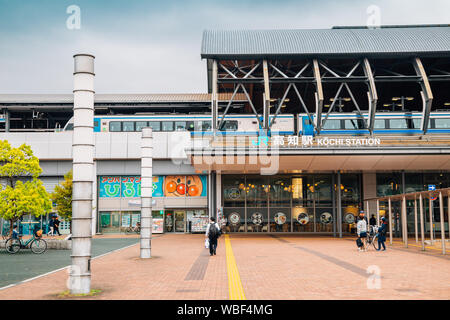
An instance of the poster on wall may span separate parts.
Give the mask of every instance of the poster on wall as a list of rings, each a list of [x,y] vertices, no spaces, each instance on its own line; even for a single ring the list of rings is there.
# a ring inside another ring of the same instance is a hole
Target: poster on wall
[[[130,227],[130,215],[128,214],[123,214],[122,217],[122,227]]]
[[[104,198],[116,198],[120,197],[129,198],[135,198],[141,196],[141,176],[100,176],[99,197]],[[163,186],[164,176],[153,176],[153,190],[152,197],[163,197]]]
[[[164,220],[161,218],[153,218],[153,222],[152,233],[163,233],[163,224]]]
[[[206,197],[207,193],[207,177],[203,175],[194,175],[188,176],[181,175],[177,176],[165,176],[164,183],[164,197]]]

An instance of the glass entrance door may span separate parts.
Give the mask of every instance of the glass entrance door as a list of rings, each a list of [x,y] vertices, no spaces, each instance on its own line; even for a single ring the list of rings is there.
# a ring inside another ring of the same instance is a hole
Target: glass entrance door
[[[186,223],[185,222],[185,218],[186,212],[183,210],[176,210],[175,212],[174,210],[175,226],[175,232],[185,232],[185,227]]]

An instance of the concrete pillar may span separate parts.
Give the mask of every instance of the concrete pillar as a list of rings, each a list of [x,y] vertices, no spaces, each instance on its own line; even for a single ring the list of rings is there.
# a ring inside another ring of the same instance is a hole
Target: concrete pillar
[[[212,125],[212,129],[214,136],[216,135],[218,122],[218,84],[218,64],[217,60],[213,60],[212,73],[212,96],[211,105]]]
[[[414,199],[414,219],[415,233],[416,243],[418,243],[418,225],[417,208],[417,201],[418,200]]]
[[[402,220],[403,226],[402,231],[403,239],[405,247],[408,247],[408,235],[407,224],[406,205],[406,199],[407,198],[403,197],[402,202]]]
[[[390,241],[391,246],[393,242],[393,234],[392,217],[392,211],[391,198],[388,198],[388,204],[389,222],[389,227]]]
[[[376,203],[376,211],[377,225],[379,224],[380,219],[380,215],[379,211],[380,209],[379,200],[377,200]]]
[[[423,201],[422,196],[420,193],[419,200],[419,204],[420,218],[421,232],[421,236],[422,250],[425,251],[425,233],[424,218],[423,205]]]
[[[432,244],[434,242],[433,227],[433,201],[431,199],[431,195],[429,192],[429,215],[430,233],[430,240]]]
[[[92,234],[95,235],[97,230],[97,224],[98,226],[97,219],[97,207],[98,209],[97,200],[97,161],[94,161],[93,168],[93,178],[92,197],[93,201],[92,202]]]
[[[216,204],[217,210],[216,208],[217,214],[222,205],[222,197],[221,178],[221,174],[220,172],[216,172],[216,177],[215,190],[214,189],[213,192],[215,191],[216,196]]]
[[[141,217],[140,246],[140,258],[145,259],[151,258],[151,247],[152,225],[152,197],[153,175],[152,170],[153,148],[152,128],[142,128],[141,153]]]
[[[440,192],[439,195],[440,213],[440,220],[441,236],[442,254],[446,255],[445,254],[446,252],[445,237],[445,233],[444,214],[444,208],[442,192]]]
[[[7,108],[5,111],[5,132],[9,132],[10,130],[10,112]]]
[[[341,193],[341,174],[339,170],[337,173],[337,224],[338,226],[339,238],[342,238],[342,212]]]
[[[91,273],[90,266],[91,253],[92,221],[93,168],[94,144],[93,124],[94,106],[94,56],[86,54],[79,54],[74,56],[74,119],[73,142],[73,182],[72,205],[72,263],[70,275],[70,290],[72,294],[86,294],[90,292]]]

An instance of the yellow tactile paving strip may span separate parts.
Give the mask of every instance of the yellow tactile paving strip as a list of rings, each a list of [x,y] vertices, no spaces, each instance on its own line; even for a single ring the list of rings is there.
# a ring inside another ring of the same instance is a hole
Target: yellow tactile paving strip
[[[227,270],[228,279],[229,297],[230,300],[246,300],[245,294],[243,288],[240,277],[235,258],[233,252],[230,239],[228,234],[226,234],[225,237],[226,256]]]

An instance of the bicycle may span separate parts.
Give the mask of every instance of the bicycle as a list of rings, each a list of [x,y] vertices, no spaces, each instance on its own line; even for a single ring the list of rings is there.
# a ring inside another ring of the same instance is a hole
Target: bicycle
[[[140,226],[137,226],[133,227],[131,226],[125,229],[125,233],[130,234],[128,233],[133,233],[140,234]]]
[[[378,242],[378,226],[370,226],[370,231],[366,233],[366,237],[363,239],[363,246],[364,250],[366,250],[370,247],[371,243],[376,250],[377,250],[381,247],[380,246]]]
[[[6,241],[5,246],[7,252],[11,254],[15,254],[16,253],[22,249],[26,249],[30,248],[33,253],[36,254],[40,254],[44,253],[47,249],[47,242],[39,237],[41,236],[37,237],[36,236],[33,232],[33,234],[32,238],[31,238],[25,242],[23,242],[21,238],[10,238]]]

